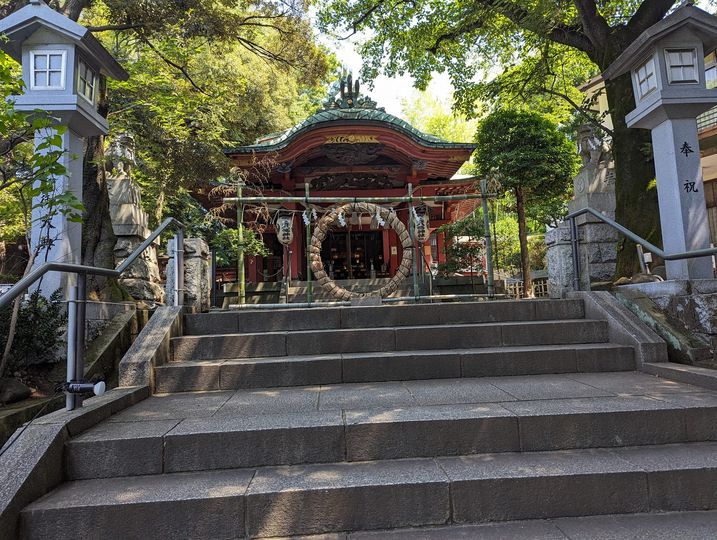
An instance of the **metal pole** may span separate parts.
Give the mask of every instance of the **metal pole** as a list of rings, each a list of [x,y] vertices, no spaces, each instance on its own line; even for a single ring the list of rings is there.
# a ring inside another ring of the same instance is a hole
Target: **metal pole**
[[[68,321],[67,322],[67,360],[66,379],[68,383],[74,380],[76,368],[77,326],[77,285],[69,287],[69,296],[67,304]],[[71,411],[76,408],[76,402],[77,394],[66,392],[66,410]]]
[[[179,306],[183,305],[184,295],[184,252],[183,248],[184,242],[184,234],[182,229],[178,229],[174,238],[174,254],[175,262],[174,266],[175,276],[175,299],[174,297],[175,306]]]
[[[75,363],[74,380],[79,382],[84,380],[84,360],[86,327],[86,312],[87,278],[86,274],[82,273],[77,275],[76,312],[76,332]],[[77,408],[82,406],[83,399],[81,395],[77,395],[75,399],[75,407]]]
[[[216,280],[216,250],[212,248],[211,253],[211,307],[216,307],[217,301],[216,295],[217,291]]]
[[[240,305],[246,303],[245,263],[244,261],[245,255],[243,216],[244,204],[241,200],[243,191],[244,184],[240,179],[237,184],[237,217],[238,239],[237,281],[238,283],[238,300]]]
[[[486,250],[487,282],[487,292],[489,297],[493,297],[494,293],[494,275],[493,271],[492,248],[488,210],[488,203],[487,198],[483,198],[482,201],[483,221],[484,227],[484,235]]]
[[[305,189],[305,195],[307,203],[306,210],[309,213],[306,225],[306,263],[307,287],[307,303],[311,306],[312,300],[312,276],[310,258],[311,232],[311,216],[308,204],[309,196],[309,184],[307,181],[304,185]]]
[[[287,278],[286,293],[287,303],[291,302],[290,301],[289,292],[292,276],[292,257],[293,253],[292,250],[287,248],[288,250],[288,271]]]
[[[573,270],[573,287],[575,291],[580,291],[580,265],[578,257],[579,253],[578,246],[578,234],[576,220],[575,218],[570,218],[571,244],[572,248]]]
[[[414,233],[413,200],[413,186],[411,182],[407,184],[408,195],[409,231],[409,235],[412,241],[414,251],[413,256],[413,288],[414,296],[416,299],[420,298],[420,290],[418,284],[418,251],[416,248],[416,238]]]
[[[481,198],[481,202],[483,215],[484,239],[486,247],[487,292],[489,297],[493,297],[494,293],[494,279],[492,253],[492,247],[490,229],[487,188],[488,182],[486,178],[482,178],[480,182],[481,193],[486,195]]]
[[[642,274],[643,273],[649,273],[649,272],[646,265],[644,253],[643,248],[640,244],[636,244],[636,248],[638,256],[638,258]]]

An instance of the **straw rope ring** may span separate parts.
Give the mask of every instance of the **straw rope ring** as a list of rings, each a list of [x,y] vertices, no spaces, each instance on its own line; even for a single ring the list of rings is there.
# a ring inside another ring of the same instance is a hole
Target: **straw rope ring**
[[[394,212],[372,203],[349,203],[332,209],[320,219],[314,231],[309,248],[309,254],[312,272],[315,278],[324,290],[337,299],[346,301],[356,297],[375,296],[386,297],[397,290],[401,282],[408,278],[413,260],[413,243],[405,226],[398,218]],[[367,293],[358,293],[350,291],[339,286],[327,275],[321,257],[321,247],[331,228],[338,220],[339,214],[349,215],[354,212],[363,213],[374,215],[378,212],[381,217],[397,234],[403,248],[402,260],[393,278],[384,286],[375,291]]]

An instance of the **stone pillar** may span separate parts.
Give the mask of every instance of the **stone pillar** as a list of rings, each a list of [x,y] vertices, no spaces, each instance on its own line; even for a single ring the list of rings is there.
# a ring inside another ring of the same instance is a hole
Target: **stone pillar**
[[[199,312],[209,311],[211,303],[211,259],[209,247],[206,241],[200,238],[189,238],[184,241],[184,263],[185,267],[184,282],[185,290],[184,305]]]
[[[48,215],[48,211],[41,197],[33,197],[31,244],[32,251],[38,253],[33,265],[34,268],[46,262],[56,262],[81,264],[82,223],[70,221],[69,217],[54,209],[50,210],[55,213],[50,221],[43,219]],[[55,178],[53,195],[60,195],[69,191],[82,201],[84,139],[68,128],[61,136],[63,154],[59,161],[66,169],[67,174]],[[49,272],[42,279],[42,293],[48,296],[59,288],[66,288],[69,275],[64,273]],[[46,128],[37,131],[35,135],[35,147],[43,143],[46,137],[56,134],[54,128]],[[53,149],[38,150],[43,155]]]
[[[652,129],[653,148],[664,251],[670,254],[708,248],[710,247],[710,233],[706,210],[696,118],[675,118],[666,120]],[[667,279],[707,279],[713,277],[711,258],[706,256],[698,258],[673,261],[666,261]]]
[[[114,232],[117,238],[114,250],[115,264],[121,264],[137,246],[141,244],[152,233],[148,227],[148,215],[141,209],[141,198],[139,186],[131,179],[131,168],[134,163],[134,140],[130,135],[124,134],[115,138],[110,145],[107,154],[110,159],[108,181],[108,189],[110,201],[110,214]],[[151,303],[164,301],[164,292],[160,284],[160,277],[155,243],[140,256],[121,277],[119,281],[134,299]]]
[[[581,126],[578,131],[578,151],[584,163],[574,181],[574,197],[568,204],[569,213],[587,207],[592,208],[611,218],[615,218],[615,173],[609,141],[598,138],[591,126]],[[618,232],[591,215],[584,215],[577,219],[579,240],[580,278],[581,290],[590,290],[590,283],[609,281],[613,278],[616,268]],[[570,227],[568,222],[561,222],[557,228],[546,233],[545,241],[548,247],[548,283],[551,297],[562,297],[566,291],[573,291],[573,275],[572,248],[570,242]]]

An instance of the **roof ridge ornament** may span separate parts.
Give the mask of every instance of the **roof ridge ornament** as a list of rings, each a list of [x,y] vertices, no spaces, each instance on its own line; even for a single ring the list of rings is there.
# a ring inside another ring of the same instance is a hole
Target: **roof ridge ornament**
[[[372,100],[367,96],[362,96],[360,90],[360,83],[358,77],[354,82],[351,72],[346,75],[342,75],[339,80],[332,84],[329,97],[323,104],[325,110],[340,109],[371,109],[384,111],[384,108],[378,108],[376,102]],[[336,94],[337,89],[339,93],[338,98]]]

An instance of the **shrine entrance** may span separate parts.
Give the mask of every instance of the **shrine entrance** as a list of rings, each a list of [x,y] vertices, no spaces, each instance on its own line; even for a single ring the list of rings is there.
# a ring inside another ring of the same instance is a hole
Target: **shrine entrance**
[[[328,275],[336,280],[349,279],[367,279],[373,277],[389,277],[389,268],[384,261],[383,250],[383,231],[348,231],[343,228],[338,228],[331,231],[323,243],[321,254],[325,269]]]

